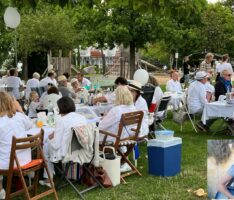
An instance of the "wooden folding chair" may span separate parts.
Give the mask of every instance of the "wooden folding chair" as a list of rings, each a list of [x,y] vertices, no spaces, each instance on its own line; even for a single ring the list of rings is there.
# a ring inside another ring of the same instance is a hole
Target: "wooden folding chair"
[[[100,146],[101,150],[102,150],[104,146],[108,143],[107,141],[107,137],[114,137],[115,139],[113,146],[118,153],[122,156],[122,161],[128,163],[132,170],[131,172],[128,172],[121,174],[121,179],[124,183],[125,182],[124,177],[137,173],[138,175],[142,176],[141,174],[136,167],[132,164],[128,158],[128,155],[133,151],[134,147],[137,142],[139,138],[139,134],[143,117],[144,114],[143,111],[135,111],[137,112],[126,113],[122,114],[121,119],[119,124],[119,128],[117,134],[111,133],[103,130],[99,130],[99,134],[100,133],[105,135],[103,140]],[[121,137],[123,130],[127,131],[126,127],[129,126],[134,126],[134,124],[136,128],[131,128],[131,131],[135,134],[130,135],[126,138],[121,138]],[[120,148],[124,146],[128,147],[127,148],[127,151],[123,153]]]
[[[32,200],[40,199],[48,195],[53,194],[55,199],[58,199],[57,193],[55,189],[54,185],[49,173],[42,149],[43,144],[43,140],[44,134],[42,129],[41,133],[37,134],[37,135],[25,138],[16,138],[14,135],[12,138],[12,145],[10,158],[9,169],[7,170],[0,170],[0,175],[7,176],[6,195],[6,199],[10,199],[14,197],[19,195],[24,194],[27,200]],[[20,165],[19,160],[15,151],[28,149],[29,148],[36,151],[36,158],[27,164],[22,166]],[[37,190],[39,179],[39,173],[42,168],[45,168],[47,172],[50,183],[52,187],[48,190],[37,195]],[[23,188],[15,192],[11,192],[12,179],[14,175],[20,178]],[[27,186],[24,176],[30,174],[31,172],[35,172],[34,180],[32,185]],[[32,191],[33,197],[30,196],[30,191]],[[16,166],[13,166],[15,162]]]

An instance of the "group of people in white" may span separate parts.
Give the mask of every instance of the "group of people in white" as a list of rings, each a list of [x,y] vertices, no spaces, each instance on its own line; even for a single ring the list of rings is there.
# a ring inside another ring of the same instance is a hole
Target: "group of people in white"
[[[57,107],[60,116],[56,122],[54,132],[48,136],[48,142],[44,144],[44,148],[43,148],[51,176],[53,177],[53,164],[51,161],[56,157],[57,160],[61,160],[65,156],[67,148],[69,135],[72,134],[72,127],[76,127],[81,125],[85,125],[88,123],[86,118],[76,112],[76,110],[74,98],[81,92],[88,96],[88,92],[84,87],[91,84],[89,80],[84,78],[83,74],[78,74],[76,78],[72,78],[70,82],[68,77],[65,76],[66,74],[58,76],[57,80],[55,74],[52,70],[46,77],[40,80],[40,75],[36,71],[33,75],[32,79],[28,80],[26,87],[29,93],[28,96],[29,102],[28,111],[24,112],[18,101],[16,94],[5,91],[0,91],[0,98],[0,169],[8,169],[9,165],[9,157],[11,149],[11,144],[12,136],[21,137],[27,137],[26,131],[33,128],[34,126],[32,118],[37,117],[37,110],[43,109],[52,110]],[[148,114],[149,110],[146,101],[141,95],[143,93],[142,86],[139,82],[133,80],[128,82],[124,77],[118,77],[115,81],[115,89],[112,93],[93,99],[93,104],[100,102],[107,102],[114,105],[106,115],[105,114],[99,123],[99,129],[108,131],[117,134],[119,122],[123,113],[138,111],[143,111],[144,115],[140,131],[139,137],[146,137],[149,131],[148,124]],[[21,87],[22,81],[17,76],[17,72],[15,69],[11,69],[8,78],[3,77],[3,81],[6,78],[6,85],[8,86]],[[31,152],[22,152],[18,151],[17,154],[21,165],[28,163],[31,159]],[[2,176],[0,176],[0,199],[5,199],[5,191],[2,185]],[[123,138],[133,133],[130,127],[126,127],[121,137]],[[39,184],[51,187],[50,183],[48,181],[46,173],[44,175],[45,179],[40,181]],[[39,88],[41,87],[46,88],[45,92],[40,94],[33,88]],[[121,167],[123,171],[131,170],[130,165],[126,164]],[[157,94],[152,100],[152,104],[156,104],[158,100]],[[151,76],[152,84],[157,84],[157,82]],[[161,89],[156,87],[160,92],[162,94]],[[111,137],[107,140],[112,141]],[[100,141],[103,139],[100,135]],[[11,85],[8,83],[16,83]]]
[[[8,169],[9,165],[9,157],[11,149],[11,144],[12,136],[21,137],[27,137],[25,132],[33,127],[33,122],[30,118],[36,118],[38,110],[46,109],[51,112],[55,107],[58,109],[60,117],[56,123],[54,132],[48,136],[48,142],[44,147],[44,151],[51,176],[53,177],[53,165],[51,155],[55,156],[58,160],[62,160],[66,153],[69,135],[72,134],[72,127],[76,127],[81,125],[85,125],[88,123],[85,117],[76,113],[75,100],[78,96],[87,97],[88,93],[86,86],[90,87],[91,83],[82,73],[78,73],[76,77],[70,80],[69,74],[65,73],[56,79],[56,73],[53,71],[48,72],[47,76],[40,80],[40,74],[35,72],[32,78],[27,81],[25,89],[25,98],[28,99],[28,105],[27,112],[24,112],[17,100],[21,98],[19,88],[24,88],[16,69],[10,69],[9,74],[1,78],[1,83],[8,87],[13,88],[12,93],[4,91],[0,91],[0,169]],[[99,123],[99,129],[117,134],[118,126],[123,113],[143,110],[144,114],[139,137],[143,138],[148,135],[149,131],[148,116],[148,112],[155,112],[163,96],[163,93],[155,77],[150,75],[148,84],[154,87],[154,93],[150,106],[142,96],[142,84],[134,80],[128,81],[122,77],[118,77],[115,81],[115,90],[111,93],[92,99],[94,105],[100,102],[106,102],[114,105],[109,112],[103,117]],[[191,114],[202,113],[205,103],[209,102],[213,99],[218,100],[219,96],[231,90],[232,86],[231,82],[232,70],[227,62],[228,60],[227,55],[223,55],[223,63],[217,66],[216,71],[218,77],[214,87],[209,80],[212,75],[202,70],[196,72],[195,81],[190,84],[187,91],[187,98],[188,108]],[[171,79],[166,83],[166,90],[173,93],[182,91],[182,87],[179,81],[179,73],[173,70],[170,74]],[[31,152],[16,152],[19,158],[20,164],[24,165],[31,160]],[[211,120],[204,125],[201,121],[197,124],[200,129],[204,131],[209,131],[209,125],[214,121]],[[5,199],[5,191],[2,185],[2,177],[0,174],[0,199]],[[123,138],[133,134],[128,126],[123,132],[121,136]],[[46,175],[44,174],[45,179],[40,181],[40,184],[51,187]],[[126,171],[132,169],[126,164],[122,167],[122,171]],[[39,94],[40,88],[46,90]],[[99,140],[103,140],[101,134]],[[206,67],[209,73],[210,68]],[[111,137],[108,140],[113,141]]]

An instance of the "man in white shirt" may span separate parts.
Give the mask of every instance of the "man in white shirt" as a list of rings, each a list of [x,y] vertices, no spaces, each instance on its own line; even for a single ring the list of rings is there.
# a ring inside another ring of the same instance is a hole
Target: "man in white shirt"
[[[178,73],[176,71],[172,71],[170,75],[171,77],[171,79],[167,82],[166,86],[166,90],[172,92],[178,92],[182,90],[182,88],[180,82],[178,81],[179,77]]]
[[[78,73],[77,74],[77,78],[79,82],[81,87],[90,86],[91,84],[91,82],[86,78],[84,78],[84,74],[80,72]]]
[[[25,96],[27,100],[29,97],[30,91],[31,93],[31,88],[38,88],[39,86],[39,84],[40,74],[36,72],[34,72],[33,75],[32,79],[30,79],[27,81],[26,88],[26,94]]]
[[[7,87],[12,88],[12,92],[13,96],[17,99],[20,99],[20,94],[19,90],[22,85],[23,85],[21,80],[18,76],[18,72],[15,68],[11,68],[13,69],[10,69],[9,73],[9,77],[7,78],[6,83]]]
[[[54,71],[50,71],[50,73],[49,71],[47,77],[44,78],[40,81],[39,86],[40,87],[47,87],[49,83],[50,84],[53,84],[51,85],[57,86],[57,81],[55,79],[56,75]]]
[[[0,85],[6,85],[7,79],[9,76],[9,70],[7,70],[6,75],[2,76],[2,78],[0,82]]]

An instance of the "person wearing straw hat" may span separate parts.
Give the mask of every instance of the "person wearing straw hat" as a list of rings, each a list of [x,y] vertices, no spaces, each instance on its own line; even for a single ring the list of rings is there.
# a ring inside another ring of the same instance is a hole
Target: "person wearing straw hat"
[[[58,89],[61,93],[63,97],[67,96],[71,98],[75,98],[74,99],[76,98],[76,94],[70,91],[67,87],[67,79],[64,75],[60,75],[58,78]]]
[[[142,86],[140,82],[133,80],[131,80],[128,85],[128,87],[131,93],[132,93],[134,104],[136,108],[137,111],[142,111],[144,112],[144,116],[142,122],[141,130],[139,136],[139,137],[143,137],[148,135],[149,131],[148,122],[148,108],[147,103],[143,97],[140,95],[143,93],[142,88]]]

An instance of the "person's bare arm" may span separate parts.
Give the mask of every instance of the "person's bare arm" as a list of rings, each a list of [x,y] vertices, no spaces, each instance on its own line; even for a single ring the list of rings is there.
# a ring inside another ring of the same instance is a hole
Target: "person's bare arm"
[[[230,182],[233,177],[227,174],[225,174],[221,179],[219,182],[218,187],[218,191],[220,192],[227,197],[229,198],[227,199],[234,199],[234,196],[228,191],[226,187],[229,182]]]
[[[107,100],[105,96],[101,96],[103,97],[100,97],[93,99],[92,103],[95,105],[98,103],[96,102],[107,102]]]

